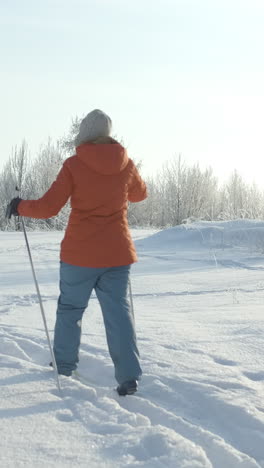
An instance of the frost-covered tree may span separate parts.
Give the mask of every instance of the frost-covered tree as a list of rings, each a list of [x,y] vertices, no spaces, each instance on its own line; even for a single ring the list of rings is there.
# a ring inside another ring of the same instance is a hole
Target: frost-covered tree
[[[220,216],[224,219],[246,218],[248,214],[245,209],[246,205],[246,195],[247,187],[241,176],[236,169],[234,170],[229,179],[224,185],[221,190],[221,214]]]
[[[185,196],[186,200],[186,210],[187,218],[191,217],[205,219],[213,219],[217,193],[217,181],[213,174],[211,167],[203,171],[202,171],[197,163],[192,167],[188,168],[186,180],[186,192]]]
[[[38,199],[47,191],[55,180],[63,164],[64,156],[60,144],[52,142],[52,140],[48,139],[47,143],[41,146],[37,155],[31,167],[28,183],[28,199]],[[42,229],[46,227],[49,229],[63,229],[68,218],[69,211],[69,207],[67,204],[56,217],[46,220],[32,220],[27,222],[33,226],[37,226]]]
[[[59,144],[62,150],[63,151],[67,154],[73,154],[75,150],[75,137],[77,136],[79,129],[80,124],[82,119],[76,116],[76,117],[72,119],[70,128],[67,134],[60,140]]]
[[[262,190],[261,192],[255,183],[254,183],[246,187],[245,200],[245,210],[247,214],[247,217],[253,219],[258,219],[263,217],[264,205],[264,195]]]
[[[14,148],[9,159],[5,165],[0,176],[0,222],[1,228],[6,228],[14,225],[15,229],[19,229],[19,224],[16,219],[13,219],[7,223],[5,219],[5,213],[7,205],[13,197],[20,195],[21,197],[27,193],[27,189],[29,165],[29,156],[27,142],[24,140],[19,147]],[[15,191],[18,187],[19,192]]]
[[[166,206],[166,210],[163,216],[165,219],[166,225],[170,224],[175,225],[179,224],[185,216],[186,212],[186,195],[187,189],[186,185],[187,181],[187,175],[185,162],[182,160],[182,156],[180,154],[179,156],[166,163],[163,167],[162,175],[162,179],[164,186],[162,197],[164,202]]]

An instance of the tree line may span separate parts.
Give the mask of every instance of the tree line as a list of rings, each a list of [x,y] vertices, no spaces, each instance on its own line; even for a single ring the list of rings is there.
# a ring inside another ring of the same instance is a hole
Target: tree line
[[[140,204],[131,206],[130,215],[133,215],[132,224],[158,227],[162,228],[199,220],[215,221],[220,220],[230,220],[242,218],[255,219],[264,219],[264,191],[254,183],[250,184],[245,182],[237,170],[233,171],[225,183],[220,184],[218,179],[214,174],[212,168],[201,169],[198,164],[188,165],[180,155],[165,163],[157,175],[147,180],[148,190],[148,198]]]
[[[130,226],[158,227],[163,228],[197,220],[228,220],[240,218],[259,219],[264,217],[264,192],[255,184],[247,184],[235,169],[225,183],[220,184],[211,168],[201,169],[198,164],[188,165],[182,156],[179,155],[165,163],[155,176],[145,178],[148,189],[148,198],[140,203],[129,205],[128,214]],[[8,222],[5,218],[5,210],[8,203],[13,197],[17,196],[16,187],[20,188],[19,197],[27,199],[37,199],[45,193],[55,179],[66,157],[74,153],[73,140],[78,128],[79,119],[74,119],[68,135],[55,143],[50,139],[40,147],[38,153],[34,159],[30,158],[27,144],[24,140],[20,146],[14,148],[0,175],[0,230],[20,229],[19,220],[14,218]],[[54,230],[61,230],[65,228],[70,210],[69,202],[57,216],[46,220],[25,219],[26,224],[29,229]]]

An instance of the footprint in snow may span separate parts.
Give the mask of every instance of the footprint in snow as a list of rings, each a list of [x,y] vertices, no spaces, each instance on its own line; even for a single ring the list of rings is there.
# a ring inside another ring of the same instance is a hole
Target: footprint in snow
[[[226,366],[236,366],[237,364],[236,362],[228,359],[225,359],[212,356],[212,360],[213,359],[215,363]]]
[[[264,407],[262,407],[256,406],[256,409],[261,412],[264,413]]]
[[[171,345],[163,344],[162,347],[166,349],[174,351],[178,351],[179,349],[180,348],[175,345]]]
[[[62,411],[57,411],[55,415],[58,420],[64,422],[72,422],[74,418],[72,412],[69,410],[60,410]]]
[[[249,379],[256,382],[259,382],[264,380],[264,371],[259,371],[261,372],[244,372],[244,375]]]
[[[171,366],[169,364],[162,362],[158,362],[158,361],[155,363],[158,367],[163,368],[168,368]]]

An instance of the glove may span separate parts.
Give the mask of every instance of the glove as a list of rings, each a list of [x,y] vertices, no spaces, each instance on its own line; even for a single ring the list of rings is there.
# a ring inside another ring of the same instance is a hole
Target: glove
[[[22,199],[18,197],[15,198],[14,197],[8,205],[6,209],[6,218],[10,219],[12,215],[15,216],[19,216],[18,210],[18,206],[19,204]]]

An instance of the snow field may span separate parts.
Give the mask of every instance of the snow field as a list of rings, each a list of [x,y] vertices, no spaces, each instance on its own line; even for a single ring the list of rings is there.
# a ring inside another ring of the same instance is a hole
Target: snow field
[[[84,317],[82,331],[82,344],[79,369],[86,382],[62,376],[62,398],[58,393],[52,370],[47,366],[50,358],[22,233],[0,233],[0,335],[0,372],[1,395],[0,405],[1,445],[0,465],[4,467],[108,467],[239,468],[264,467],[264,394],[263,339],[264,260],[260,251],[264,229],[264,223],[241,221],[230,223],[202,223],[174,228],[153,234],[149,231],[136,230],[132,233],[136,241],[140,262],[133,267],[132,282],[139,345],[144,375],[137,395],[123,398],[116,395],[112,364],[108,354],[102,320],[97,301],[93,296]],[[51,335],[53,331],[58,291],[58,256],[61,233],[33,233],[29,237]]]

